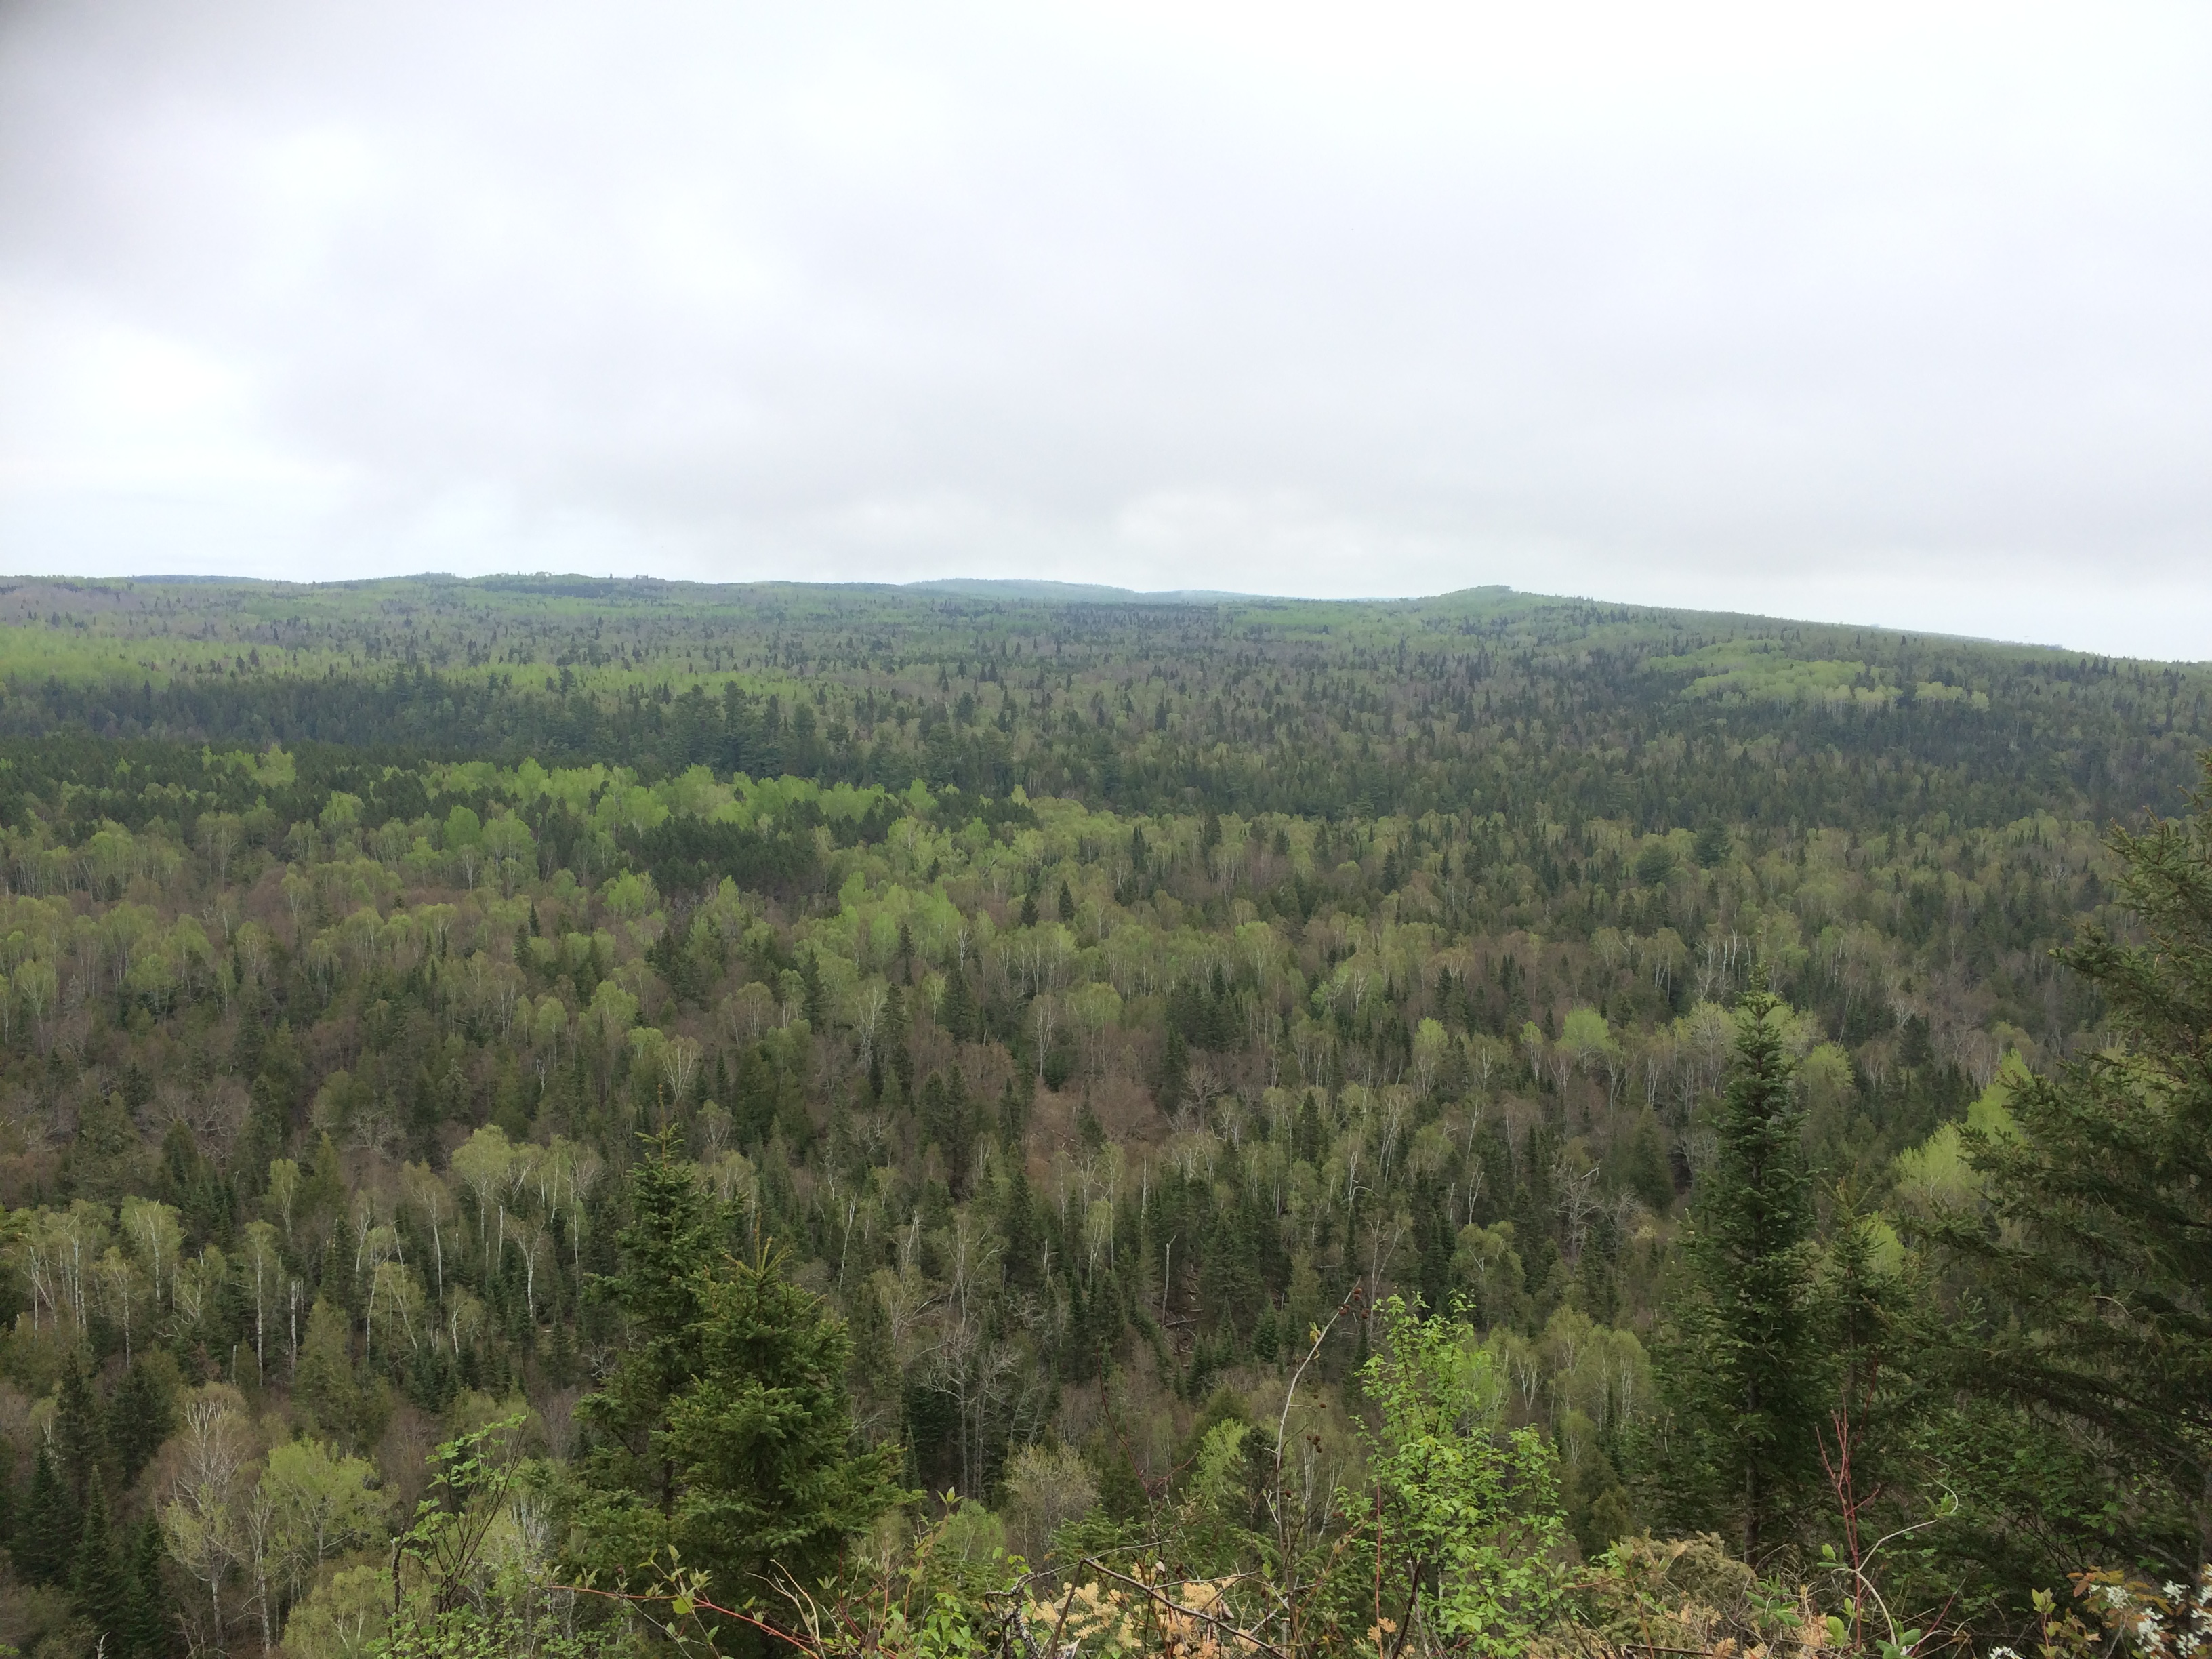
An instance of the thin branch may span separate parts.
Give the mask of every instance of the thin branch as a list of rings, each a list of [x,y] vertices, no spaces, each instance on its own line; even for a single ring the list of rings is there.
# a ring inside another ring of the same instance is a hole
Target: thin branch
[[[1094,1558],[1085,1558],[1080,1564],[1138,1590],[1178,1614],[1200,1619],[1234,1638],[1277,1659],[1290,1659],[1285,1650],[1254,1635],[1232,1621],[1198,1608],[1182,1605],[1146,1582],[1113,1570]]]
[[[704,1610],[751,1626],[818,1659],[820,1650],[776,1626],[750,1614],[725,1607],[695,1595],[689,1598],[696,1610]],[[654,1594],[606,1590],[590,1586],[556,1583],[553,1589],[600,1597],[635,1607],[658,1601],[673,1602],[679,1598],[675,1592]],[[673,1635],[672,1626],[653,1619],[656,1626]]]

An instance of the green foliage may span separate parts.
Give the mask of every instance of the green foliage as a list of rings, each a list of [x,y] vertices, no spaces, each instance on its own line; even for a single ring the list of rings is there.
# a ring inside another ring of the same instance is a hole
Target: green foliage
[[[270,1515],[268,1548],[270,1570],[283,1585],[287,1600],[298,1601],[310,1589],[324,1564],[381,1538],[384,1507],[374,1491],[375,1470],[366,1460],[336,1453],[324,1443],[301,1438],[270,1448],[258,1483]]]
[[[580,1403],[578,1413],[601,1437],[580,1464],[572,1510],[578,1566],[612,1576],[672,1545],[735,1604],[756,1601],[779,1572],[809,1583],[834,1563],[846,1540],[902,1498],[892,1480],[902,1460],[896,1446],[856,1449],[844,1380],[851,1352],[842,1324],[812,1296],[787,1283],[775,1255],[711,1264],[706,1202],[691,1167],[672,1158],[665,1135],[631,1173],[619,1271],[608,1284],[632,1319],[633,1341],[600,1390]]]
[[[388,1565],[364,1563],[339,1569],[324,1577],[312,1593],[291,1607],[283,1625],[284,1648],[290,1659],[366,1659],[389,1636],[393,1610],[392,1577]]]
[[[56,1391],[52,1437],[56,1455],[56,1468],[70,1502],[72,1516],[82,1515],[88,1504],[107,1450],[99,1405],[82,1358],[73,1351],[64,1364]]]
[[[1811,1652],[1825,1648],[1850,1654],[1871,1650],[1842,1637],[1784,1584],[1764,1581],[1749,1565],[1730,1555],[1719,1535],[1703,1534],[1662,1540],[1641,1535],[1621,1540],[1578,1574],[1573,1592],[1581,1641],[1605,1652],[1725,1655],[1747,1651]]]
[[[1823,1419],[1821,1358],[1813,1326],[1811,1188],[1787,1048],[1789,1011],[1760,985],[1739,1006],[1727,1086],[1714,1116],[1715,1161],[1693,1200],[1685,1261],[1690,1283],[1674,1316],[1679,1332],[1666,1351],[1666,1374],[1681,1444],[1664,1456],[1662,1479],[1677,1486],[1676,1497],[1731,1518],[1747,1559],[1777,1546],[1784,1522],[1817,1468],[1815,1427]]]
[[[2206,1045],[2212,1026],[2212,801],[2199,796],[2192,817],[2112,834],[2121,895],[2136,923],[2133,944],[2093,923],[2063,958],[2109,999],[2117,1042],[2010,1089],[2004,1121],[1986,1119],[1961,1135],[1979,1204],[1945,1217],[1939,1236],[1976,1273],[2002,1315],[1974,1331],[1959,1376],[1964,1387],[2057,1426],[2125,1486],[2124,1506],[2044,1513],[2039,1525],[2074,1548],[2115,1549],[2158,1571],[2188,1572],[2212,1554],[2212,1077]]]
[[[1018,1606],[1079,1590],[1083,1641],[1194,1642],[1217,1616],[1307,1651],[1363,1645],[1371,1625],[1436,1644],[1463,1589],[1470,1631],[1523,1618],[1504,1560],[1628,1548],[1639,1528],[1725,1527],[1869,1640],[1868,1597],[2017,1636],[2038,1589],[2084,1560],[2187,1561],[2203,1532],[2193,1054],[2201,844],[2102,848],[2085,816],[2173,803],[2212,705],[2198,671],[1476,592],[1407,605],[1207,604],[525,580],[321,589],[28,583],[6,597],[85,625],[3,624],[11,677],[0,684],[0,1377],[29,1404],[11,1625],[60,1650],[90,1630],[67,1606],[96,1485],[122,1589],[112,1652],[283,1639],[303,1659],[362,1659],[369,1644],[619,1642],[630,1619],[592,1597],[557,1616],[546,1550],[609,1586],[652,1557],[743,1601],[771,1564],[836,1583],[820,1644],[990,1644]],[[1462,1302],[1488,1369],[1451,1464],[1392,1463],[1375,1306]],[[391,1495],[418,1489],[418,1444],[509,1412],[534,1413],[402,1533],[402,1607],[390,1629]],[[1558,1493],[1401,1620],[1499,1457],[1515,1503],[1539,1442]],[[1777,1620],[1735,1613],[1680,1644],[1778,1639]],[[1753,1047],[1730,1012],[1758,970],[1774,994]],[[1058,1576],[1014,1590],[999,1533]],[[884,1510],[893,1462],[935,1498]],[[2098,934],[2067,969],[2048,953],[2083,918]],[[432,1557],[471,1536],[458,1577]]]
[[[362,1659],[514,1659],[517,1654],[529,1654],[535,1659],[593,1659],[610,1650],[607,1644],[591,1634],[581,1635],[545,1626],[506,1608],[486,1609],[463,1605],[433,1616],[404,1620],[366,1648]]]
[[[71,1553],[70,1588],[77,1612],[103,1638],[113,1640],[124,1635],[130,1608],[125,1561],[118,1547],[103,1481],[95,1474],[90,1483],[82,1528]]]
[[[364,1423],[364,1406],[353,1362],[350,1335],[343,1314],[319,1297],[310,1306],[294,1382],[294,1394],[313,1425],[343,1442],[358,1437]]]
[[[172,1356],[158,1351],[137,1357],[127,1368],[107,1404],[105,1440],[122,1484],[133,1482],[175,1427],[175,1397],[179,1381],[178,1369]]]
[[[1992,823],[2043,809],[2088,817],[2179,802],[2194,749],[2212,738],[2212,684],[2200,671],[1951,640],[1562,600],[1485,588],[1405,603],[1242,600],[1164,605],[1128,597],[501,578],[302,587],[241,581],[185,589],[125,583],[19,588],[15,612],[40,621],[2,629],[15,685],[0,723],[34,738],[80,729],[171,734],[221,743],[309,743],[563,763],[622,759],[657,778],[693,765],[865,783],[955,785],[970,795],[1079,797],[1133,812],[1171,811],[1194,791],[1215,811],[1416,815],[1468,802],[1535,799],[1553,821],[1625,813],[1643,823],[1800,820],[1876,830],[1938,792],[1953,818]],[[747,884],[779,885],[771,852]]]
[[[1551,1622],[1563,1592],[1561,1547],[1565,1535],[1551,1452],[1534,1431],[1504,1426],[1503,1383],[1492,1357],[1463,1320],[1440,1316],[1420,1320],[1395,1296],[1378,1310],[1383,1343],[1361,1375],[1362,1389],[1380,1419],[1369,1437],[1369,1472],[1376,1486],[1376,1553],[1409,1596],[1400,1623],[1419,1623],[1452,1650],[1504,1656],[1526,1653],[1531,1638]]]
[[[833,1565],[848,1537],[861,1532],[903,1497],[893,1481],[902,1458],[894,1444],[858,1450],[843,1380],[851,1352],[843,1326],[814,1297],[787,1283],[779,1258],[765,1255],[751,1261],[732,1261],[720,1273],[698,1269],[700,1375],[672,1403],[664,1444],[683,1481],[673,1530],[688,1559],[712,1572],[726,1595],[756,1595],[755,1583],[777,1570],[805,1584]]]
[[[627,1220],[617,1238],[618,1270],[599,1290],[626,1315],[627,1341],[601,1386],[578,1403],[579,1419],[599,1432],[587,1460],[592,1484],[599,1490],[640,1494],[665,1517],[673,1512],[680,1463],[665,1442],[673,1402],[704,1370],[702,1264],[711,1254],[706,1200],[693,1168],[673,1156],[665,1135],[629,1173]]]
[[[71,1557],[70,1546],[81,1530],[77,1515],[46,1448],[43,1444],[36,1450],[26,1501],[10,1546],[16,1572],[32,1585],[49,1585],[65,1582]]]
[[[481,1608],[477,1578],[496,1527],[506,1519],[507,1500],[522,1473],[515,1433],[525,1419],[517,1413],[441,1443],[431,1452],[431,1494],[418,1501],[411,1523],[394,1540],[395,1555],[413,1567],[420,1593],[414,1616],[395,1626],[390,1639],[401,1649],[417,1638],[434,1644],[453,1639],[475,1640]]]
[[[128,1565],[128,1580],[116,1650],[126,1659],[163,1659],[176,1648],[176,1639],[162,1570],[166,1553],[159,1524],[150,1515],[143,1519],[133,1533]]]

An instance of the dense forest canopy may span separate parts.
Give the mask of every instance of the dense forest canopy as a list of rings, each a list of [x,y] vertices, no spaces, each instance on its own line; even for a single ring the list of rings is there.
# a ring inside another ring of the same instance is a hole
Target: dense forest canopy
[[[1063,601],[929,588],[709,587],[646,580],[512,578],[295,586],[251,583],[22,583],[0,587],[0,624],[10,624],[5,729],[294,747],[316,741],[382,752],[569,765],[620,759],[648,781],[689,767],[902,787],[911,779],[1001,798],[1015,787],[1139,812],[1194,809],[1329,817],[1481,811],[1531,821],[1621,818],[1642,832],[1713,820],[1874,830],[1931,821],[1986,827],[2044,812],[2098,821],[2179,805],[2212,726],[2212,672],[1935,637],[1543,599],[1493,588],[1404,603]]]
[[[2189,794],[2212,732],[2212,672],[2045,650],[1477,591],[1425,601],[1334,604],[1042,589],[732,587],[522,578],[332,585],[19,581],[0,589],[0,1640],[50,1656],[281,1650],[295,1658],[715,1643],[724,1650],[1387,1652],[1774,1644],[1876,1650],[2185,1639],[2212,1528],[2205,1099],[2206,837]]]

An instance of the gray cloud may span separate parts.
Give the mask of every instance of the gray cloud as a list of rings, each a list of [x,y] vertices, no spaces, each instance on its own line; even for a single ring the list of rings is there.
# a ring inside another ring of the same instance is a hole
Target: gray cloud
[[[107,5],[18,3],[0,20],[0,556],[9,569],[220,570],[282,575],[544,568],[872,580],[994,574],[1314,593],[1425,592],[1479,582],[1941,629],[2171,656],[2212,656],[2212,27],[2201,9],[1889,9],[1810,20],[1757,8],[748,9],[724,6]]]

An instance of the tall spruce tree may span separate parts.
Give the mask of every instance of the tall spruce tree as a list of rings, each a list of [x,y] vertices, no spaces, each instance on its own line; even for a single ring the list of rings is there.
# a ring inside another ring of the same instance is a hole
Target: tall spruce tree
[[[46,1446],[41,1444],[36,1452],[24,1510],[12,1541],[11,1554],[17,1573],[31,1584],[45,1586],[60,1583],[67,1577],[70,1547],[78,1530],[79,1513]]]
[[[319,1296],[310,1308],[294,1383],[293,1401],[325,1434],[349,1443],[360,1431],[363,1401],[352,1359],[350,1333],[345,1316]]]
[[[95,1472],[90,1482],[81,1528],[71,1561],[70,1589],[78,1613],[109,1647],[119,1646],[129,1621],[128,1582],[125,1565],[118,1553],[103,1481]]]
[[[832,1565],[842,1547],[904,1497],[894,1481],[903,1455],[897,1445],[858,1448],[844,1378],[852,1356],[846,1326],[815,1296],[787,1281],[779,1256],[765,1253],[753,1261],[728,1262],[726,1272],[694,1275],[700,1286],[702,1374],[672,1406],[666,1445],[682,1467],[685,1489],[677,1517],[685,1559],[708,1567],[725,1592],[752,1595],[774,1568],[808,1583]]]
[[[1660,1477],[1678,1520],[1729,1524],[1747,1559],[1758,1559],[1782,1542],[1782,1522],[1802,1484],[1817,1468],[1820,1358],[1814,1332],[1811,1186],[1786,1039],[1790,1012],[1761,981],[1740,1001],[1729,1079],[1715,1118],[1716,1158],[1692,1193],[1684,1299],[1663,1347],[1662,1381],[1671,1421]]]
[[[630,1172],[617,1272],[599,1286],[627,1318],[623,1351],[601,1389],[579,1401],[577,1413],[593,1436],[570,1497],[574,1565],[617,1574],[673,1544],[686,1564],[708,1571],[716,1595],[743,1602],[756,1600],[771,1566],[806,1578],[902,1496],[893,1483],[899,1449],[859,1449],[844,1382],[851,1349],[844,1325],[816,1297],[785,1280],[776,1255],[715,1264],[710,1211],[696,1166],[676,1158],[666,1134]]]
[[[137,1357],[115,1387],[106,1415],[106,1441],[120,1482],[126,1487],[150,1460],[174,1426],[178,1368],[167,1355],[157,1351]]]
[[[592,1285],[592,1293],[620,1311],[624,1328],[623,1347],[600,1389],[580,1400],[576,1414],[593,1436],[589,1457],[592,1483],[604,1492],[627,1492],[642,1499],[665,1517],[674,1513],[678,1471],[660,1439],[666,1428],[670,1402],[700,1373],[698,1270],[713,1253],[707,1196],[693,1165],[674,1157],[672,1136],[664,1133],[629,1173],[626,1190],[627,1216],[617,1237],[617,1271]]]
[[[150,1515],[142,1520],[133,1534],[128,1563],[128,1582],[125,1591],[125,1613],[121,1633],[125,1652],[133,1659],[162,1659],[174,1646],[167,1597],[162,1577],[165,1546],[159,1522]]]
[[[99,1401],[82,1358],[73,1353],[64,1366],[57,1387],[52,1437],[57,1455],[57,1470],[68,1491],[74,1516],[81,1516],[88,1499],[94,1478],[107,1451]]]
[[[1984,1212],[1952,1218],[1940,1231],[1949,1249],[1978,1271],[1995,1316],[1964,1345],[1959,1378],[1970,1395],[2016,1411],[2021,1435],[2059,1437],[2121,1502],[2039,1505],[2017,1531],[2060,1541],[2059,1567],[2118,1558],[2185,1578],[2212,1557],[2212,756],[2206,757],[2206,783],[2187,818],[2156,820],[2139,834],[2117,829],[2107,843],[2118,860],[2119,897],[2138,921],[2140,943],[2124,943],[2093,924],[2057,956],[2102,992],[2118,1042],[2027,1083],[2012,1095],[2010,1133],[1968,1132],[1965,1146],[1984,1182]]]

